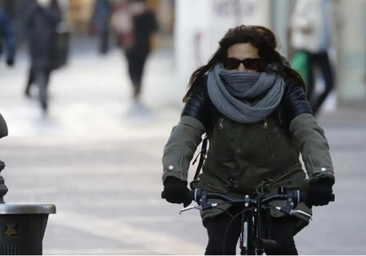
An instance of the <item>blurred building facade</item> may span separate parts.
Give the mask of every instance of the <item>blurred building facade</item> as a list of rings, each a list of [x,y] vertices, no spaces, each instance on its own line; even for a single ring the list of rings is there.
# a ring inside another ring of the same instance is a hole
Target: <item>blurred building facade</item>
[[[167,0],[146,0],[149,5],[156,11],[159,21],[161,36],[169,41],[175,37],[175,52],[177,73],[184,73],[179,83],[184,89],[187,82],[186,76],[196,67],[206,61],[216,48],[218,39],[222,36],[227,28],[242,23],[258,23],[268,26],[275,31],[279,38],[283,49],[283,54],[290,58],[294,55],[290,46],[287,30],[289,22],[296,0]],[[366,108],[366,0],[332,0],[338,2],[341,12],[342,26],[339,31],[337,48],[335,50],[334,66],[335,64],[337,90],[334,94],[336,104]],[[59,0],[69,27],[73,35],[86,34],[94,0]],[[23,40],[22,25],[23,12],[28,4],[36,0],[4,0],[15,28],[18,39],[18,44],[21,45]]]
[[[88,31],[89,27],[89,23],[95,0],[58,0],[59,3],[70,31],[74,36],[85,35]],[[175,0],[146,0],[147,3],[157,14],[159,22],[160,32],[163,36],[169,40],[172,40],[174,19],[174,4]],[[17,35],[19,44],[22,45],[24,32],[22,31],[24,12],[29,4],[37,0],[4,0],[6,7],[9,12],[12,21]],[[120,1],[118,0],[110,0],[113,1]]]
[[[88,24],[94,2],[94,0],[67,0],[68,4],[68,22],[70,27],[72,31],[77,32],[86,32],[88,28]],[[174,0],[146,0],[147,5],[157,13],[161,27],[161,31],[166,34],[172,34],[172,26],[174,18]],[[112,2],[117,0],[111,0]]]

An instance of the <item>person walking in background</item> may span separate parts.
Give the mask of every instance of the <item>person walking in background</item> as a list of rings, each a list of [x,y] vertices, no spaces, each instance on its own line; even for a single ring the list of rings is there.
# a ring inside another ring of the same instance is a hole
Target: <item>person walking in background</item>
[[[337,4],[335,0],[297,0],[291,20],[290,29],[291,35],[290,39],[292,47],[299,52],[304,52],[307,57],[307,78],[305,79],[307,82],[307,95],[313,109],[314,115],[318,114],[324,102],[334,87],[334,75],[328,52],[330,48],[336,46],[336,30],[338,26],[338,20]],[[315,84],[314,69],[315,65],[319,67],[325,83],[325,89],[317,98],[315,95]]]
[[[29,46],[30,62],[29,76],[25,90],[25,95],[28,97],[32,96],[30,90],[33,83],[37,84],[39,88],[39,98],[43,111],[47,113],[48,107],[48,102],[47,91],[52,71],[58,68],[58,58],[57,35],[57,27],[62,19],[61,11],[57,0],[38,0],[31,4],[28,8],[25,19],[25,29],[27,36]]]
[[[96,0],[94,5],[94,9],[93,14],[91,20],[91,27],[92,31],[96,33],[99,37],[99,52],[103,55],[104,55],[108,52],[109,48],[109,42],[110,28],[109,30],[111,16],[112,14],[112,5],[110,1],[108,0]]]
[[[133,98],[134,102],[140,104],[140,99],[142,88],[142,83],[145,64],[152,48],[151,43],[152,36],[158,31],[158,23],[154,12],[148,8],[145,1],[136,1],[121,2],[117,7],[113,23],[119,39],[119,44],[123,50],[126,56],[129,76],[133,87]]]
[[[5,44],[6,52],[6,64],[10,67],[14,65],[15,58],[16,52],[16,42],[15,35],[8,16],[6,10],[4,6],[3,0],[0,0],[0,58],[2,55],[3,51],[3,47]]]

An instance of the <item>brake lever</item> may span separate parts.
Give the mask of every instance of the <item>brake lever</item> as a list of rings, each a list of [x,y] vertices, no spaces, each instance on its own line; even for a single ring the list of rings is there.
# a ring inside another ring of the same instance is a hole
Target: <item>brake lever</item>
[[[311,220],[312,220],[312,215],[305,212],[301,210],[296,210],[290,209],[286,207],[278,207],[280,206],[274,208],[277,209],[277,210],[289,215],[295,216],[302,219],[306,221]]]
[[[305,212],[301,210],[291,210],[290,213],[290,215],[295,215],[299,217],[300,218],[304,218],[306,220],[312,220],[312,215]]]
[[[208,203],[204,204],[199,205],[201,206],[196,205],[192,205],[187,207],[180,210],[179,214],[184,213],[182,212],[188,211],[193,209],[202,210],[202,211],[214,208],[214,207],[218,206],[218,203]]]
[[[196,205],[193,205],[186,207],[180,210],[179,214],[183,213],[184,212],[194,209],[201,210],[201,207]]]

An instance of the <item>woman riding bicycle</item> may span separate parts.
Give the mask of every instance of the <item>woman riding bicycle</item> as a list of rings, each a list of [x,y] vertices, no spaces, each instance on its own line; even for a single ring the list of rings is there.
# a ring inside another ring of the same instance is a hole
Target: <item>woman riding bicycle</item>
[[[164,150],[163,161],[164,170],[163,179],[165,199],[171,203],[188,205],[190,202],[187,197],[187,179],[189,166],[197,147],[200,143],[203,134],[207,134],[210,146],[202,171],[198,179],[191,183],[192,188],[200,188],[207,191],[218,192],[231,197],[254,196],[258,193],[275,193],[280,186],[308,190],[308,200],[306,204],[298,204],[298,208],[311,212],[311,205],[319,206],[328,204],[332,196],[332,187],[334,183],[333,168],[327,140],[321,127],[317,124],[306,96],[304,83],[298,73],[289,67],[288,63],[276,50],[277,44],[273,32],[263,26],[247,26],[243,25],[229,30],[219,43],[219,47],[208,63],[195,71],[190,80],[190,87],[184,98],[185,105],[178,125],[174,127]],[[208,243],[205,254],[234,254],[241,229],[240,218],[234,221],[228,229],[225,246],[224,241],[225,229],[231,220],[230,215],[222,213],[226,211],[232,215],[239,213],[244,208],[227,204],[222,207],[201,212],[203,223],[208,233]],[[277,242],[276,249],[266,254],[298,254],[294,241],[295,234],[307,225],[306,221],[271,210],[264,222],[269,237]],[[307,180],[299,158],[300,152],[310,180]],[[281,201],[273,204],[283,205]]]

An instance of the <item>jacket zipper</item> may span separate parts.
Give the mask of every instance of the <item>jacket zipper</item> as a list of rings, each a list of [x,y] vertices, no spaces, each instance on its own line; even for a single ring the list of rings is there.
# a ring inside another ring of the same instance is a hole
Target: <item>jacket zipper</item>
[[[224,121],[223,118],[220,118],[219,123],[219,128],[221,131],[224,127],[223,122]]]
[[[270,135],[270,132],[269,132],[267,119],[264,120],[263,129],[267,131],[267,135],[270,147],[271,154],[273,159],[275,159],[273,147],[272,142]]]
[[[279,110],[278,115],[279,120],[281,127],[283,124],[283,122],[281,113]]]

